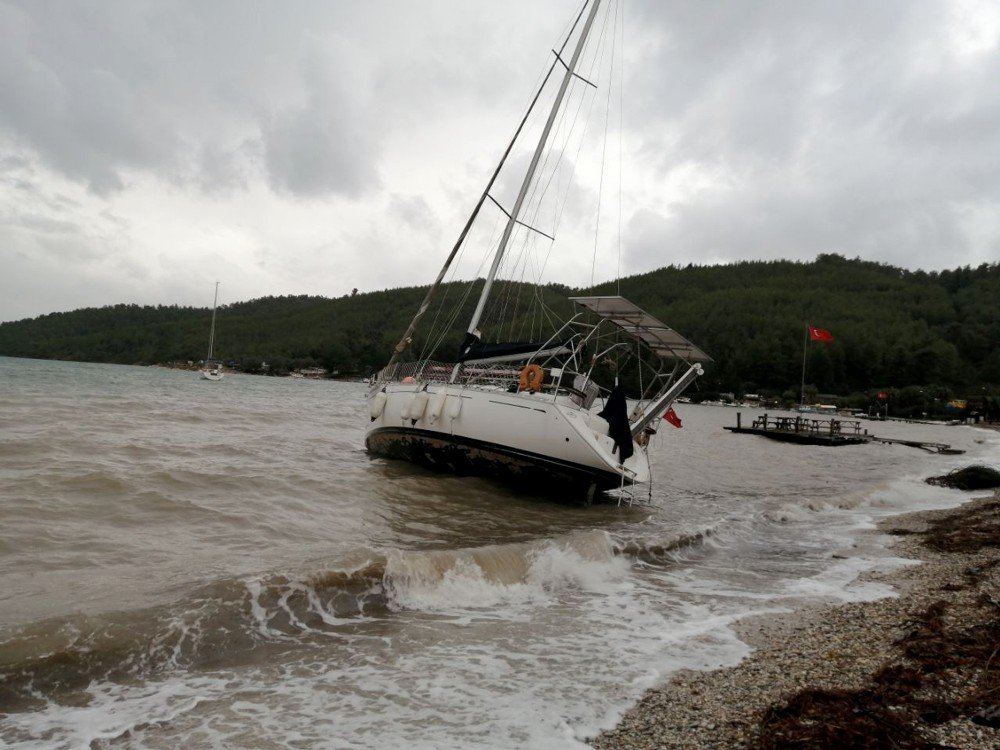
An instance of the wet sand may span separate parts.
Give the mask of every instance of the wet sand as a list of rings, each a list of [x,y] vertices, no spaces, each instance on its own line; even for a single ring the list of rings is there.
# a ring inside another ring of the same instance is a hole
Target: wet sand
[[[738,625],[741,637],[756,650],[736,667],[707,672],[682,671],[666,684],[650,690],[614,729],[589,740],[599,750],[634,748],[945,747],[994,750],[1000,746],[1000,729],[978,724],[972,717],[1000,703],[1000,491],[971,501],[956,509],[915,513],[891,518],[880,524],[880,531],[894,535],[893,553],[920,562],[888,573],[871,574],[865,577],[892,585],[900,596],[871,602],[845,604],[782,615],[747,619]]]

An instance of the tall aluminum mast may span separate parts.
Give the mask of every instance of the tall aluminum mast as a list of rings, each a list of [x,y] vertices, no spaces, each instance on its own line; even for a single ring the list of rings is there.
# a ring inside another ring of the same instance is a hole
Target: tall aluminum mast
[[[215,294],[213,303],[212,318],[210,332],[210,337],[206,362],[206,366],[211,362],[213,353],[216,312],[219,283],[217,280],[215,288]]]
[[[483,289],[468,328],[468,333],[474,335],[482,314],[501,261],[537,168],[566,91],[575,73],[575,69],[585,44],[600,4],[600,0],[593,0],[592,6],[566,71],[547,121],[543,130],[514,205],[511,211]]]

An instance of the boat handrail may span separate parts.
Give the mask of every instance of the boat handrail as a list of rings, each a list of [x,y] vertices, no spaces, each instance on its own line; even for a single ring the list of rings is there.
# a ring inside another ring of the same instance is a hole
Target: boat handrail
[[[390,368],[384,368],[370,380],[371,391],[376,391],[390,383],[448,384],[455,363],[431,361],[397,362]],[[551,377],[542,384],[542,392],[553,396],[564,395],[575,396],[585,401],[592,395],[596,397],[605,396],[609,391],[590,379],[587,374],[564,364],[545,368]],[[509,363],[491,363],[478,365],[465,363],[461,370],[461,377],[453,384],[463,386],[485,385],[509,389],[517,385],[522,371],[522,367],[511,367]],[[587,385],[597,390],[592,394],[578,388],[572,384],[577,376],[584,378]],[[568,378],[570,385],[563,382]]]

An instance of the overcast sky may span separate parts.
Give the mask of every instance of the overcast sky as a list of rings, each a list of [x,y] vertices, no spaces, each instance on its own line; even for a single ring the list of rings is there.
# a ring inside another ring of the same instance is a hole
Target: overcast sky
[[[576,0],[386,0],[218,1],[206,0],[0,0],[0,321],[117,302],[209,306],[215,281],[221,280],[220,304],[278,294],[342,294],[429,283],[445,258],[580,2]],[[614,264],[600,264],[595,280],[646,271],[666,265],[780,258],[808,260],[825,251],[926,270],[1000,261],[1000,3],[988,1],[625,0],[622,29],[621,152],[621,246]],[[594,248],[583,261],[553,262],[545,272],[571,286],[590,284]]]

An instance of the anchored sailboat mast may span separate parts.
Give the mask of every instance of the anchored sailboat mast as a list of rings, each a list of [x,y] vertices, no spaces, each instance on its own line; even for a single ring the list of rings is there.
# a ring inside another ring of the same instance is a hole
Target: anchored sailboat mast
[[[212,316],[210,331],[210,337],[206,362],[206,366],[212,361],[214,344],[214,338],[216,315],[216,313],[219,283],[217,280],[215,287],[215,294],[213,303]]]

